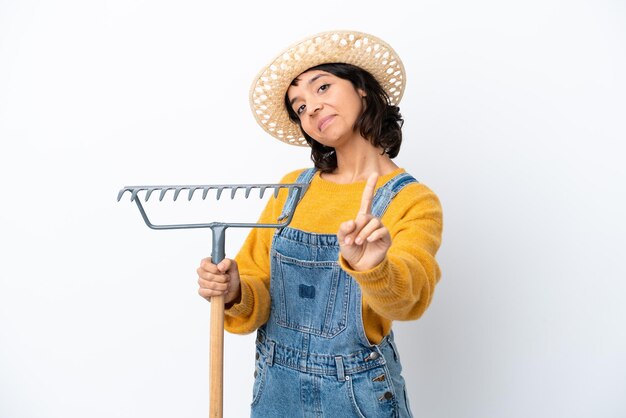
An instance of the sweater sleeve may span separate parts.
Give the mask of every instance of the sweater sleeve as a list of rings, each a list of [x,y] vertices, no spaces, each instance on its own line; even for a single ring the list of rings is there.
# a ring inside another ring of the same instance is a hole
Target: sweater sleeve
[[[242,247],[235,258],[238,265],[240,275],[241,297],[239,301],[225,307],[224,328],[229,332],[239,334],[251,333],[266,322],[269,318],[271,302],[269,289],[270,285],[270,250],[272,238],[275,231],[275,228],[253,228],[248,235]],[[275,223],[281,212],[288,193],[286,189],[281,189],[277,197],[271,196],[259,219],[258,223]],[[292,172],[283,177],[280,183],[292,183],[297,176],[298,172]]]
[[[363,302],[379,315],[390,320],[410,320],[419,318],[430,304],[435,286],[441,275],[440,269],[435,257],[440,246],[443,225],[441,205],[436,195],[424,185],[416,184],[407,187],[398,194],[391,203],[382,219],[383,224],[389,229],[392,240],[392,244],[387,253],[386,257],[378,266],[366,271],[354,271],[340,255],[340,266],[359,283],[363,296]]]

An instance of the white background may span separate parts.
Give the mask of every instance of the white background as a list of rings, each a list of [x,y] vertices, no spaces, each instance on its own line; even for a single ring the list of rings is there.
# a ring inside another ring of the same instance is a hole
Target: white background
[[[210,250],[209,231],[151,231],[127,197],[118,203],[116,193],[124,185],[276,182],[288,171],[310,165],[308,151],[273,140],[255,124],[247,103],[250,80],[280,49],[312,33],[334,29],[353,29],[372,33],[389,42],[403,58],[407,71],[407,89],[401,108],[405,121],[405,141],[398,162],[441,197],[445,220],[444,242],[438,256],[443,274],[432,305],[419,321],[395,324],[414,416],[434,418],[585,417],[626,417],[626,268],[623,261],[626,244],[626,177],[624,143],[626,136],[626,4],[622,1],[583,0],[469,1],[416,1],[410,5],[378,1],[244,2],[107,0],[73,1],[0,0],[0,417],[201,417],[208,413],[208,339],[209,305],[196,294],[196,265]],[[225,417],[248,416],[253,370],[253,336],[226,336]],[[230,215],[255,219],[262,201],[238,199]],[[186,222],[184,200],[155,209]],[[234,255],[243,241],[244,231],[227,231],[227,255]]]

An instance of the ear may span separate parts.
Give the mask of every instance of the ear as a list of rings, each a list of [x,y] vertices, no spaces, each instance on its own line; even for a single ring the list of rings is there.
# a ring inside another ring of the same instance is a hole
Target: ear
[[[359,95],[361,98],[365,98],[367,96],[367,92],[366,94],[365,90],[358,88],[357,91]]]

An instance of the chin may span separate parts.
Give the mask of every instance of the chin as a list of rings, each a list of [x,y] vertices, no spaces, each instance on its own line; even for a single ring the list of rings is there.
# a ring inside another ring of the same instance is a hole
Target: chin
[[[325,146],[335,148],[339,141],[335,139],[331,139],[325,138],[322,140],[318,140],[319,143]]]

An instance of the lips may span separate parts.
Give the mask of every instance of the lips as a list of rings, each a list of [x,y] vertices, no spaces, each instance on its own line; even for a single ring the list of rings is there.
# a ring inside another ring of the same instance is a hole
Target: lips
[[[322,117],[324,118],[320,119],[317,126],[319,131],[323,131],[332,121],[335,117],[335,115],[329,115],[331,116]]]

